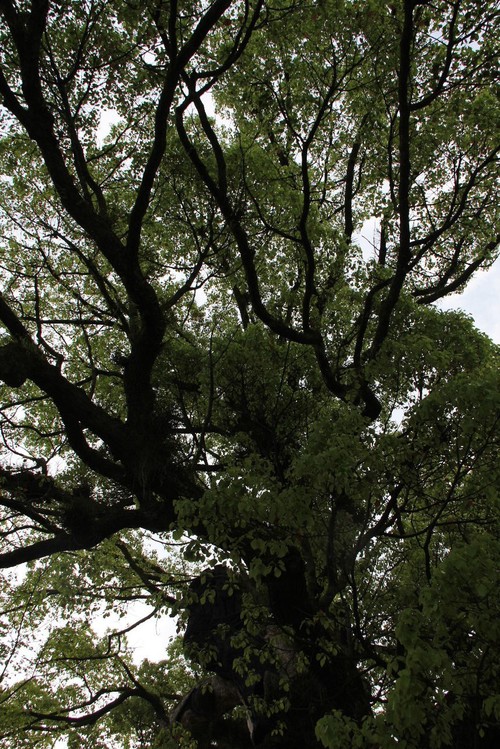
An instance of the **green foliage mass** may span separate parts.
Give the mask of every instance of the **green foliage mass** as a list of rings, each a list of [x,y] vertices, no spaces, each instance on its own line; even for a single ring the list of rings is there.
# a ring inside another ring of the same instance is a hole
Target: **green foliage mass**
[[[4,0],[0,1],[0,634],[0,744],[2,748],[244,749],[258,742],[266,749],[492,749],[500,740],[499,349],[463,312],[443,312],[438,303],[496,260],[500,235],[498,187],[499,130],[498,63],[499,13],[495,3],[472,0],[368,0],[178,0]],[[180,636],[199,606],[207,623],[222,595],[227,617],[190,644]],[[141,658],[135,642],[172,621],[155,660]],[[226,565],[222,584],[208,573]]]

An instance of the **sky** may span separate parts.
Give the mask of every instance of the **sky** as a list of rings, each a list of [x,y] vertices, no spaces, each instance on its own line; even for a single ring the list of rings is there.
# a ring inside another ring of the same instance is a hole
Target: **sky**
[[[473,317],[478,328],[489,335],[496,343],[500,344],[500,257],[489,270],[478,272],[472,279],[462,294],[453,295],[443,300],[440,306],[444,309],[461,309]]]
[[[500,255],[494,264],[487,270],[476,271],[463,292],[448,296],[436,303],[438,307],[445,310],[460,309],[474,318],[476,326],[500,345]],[[362,250],[365,260],[373,260],[374,254],[374,243],[376,235],[376,218],[367,219],[355,237]]]

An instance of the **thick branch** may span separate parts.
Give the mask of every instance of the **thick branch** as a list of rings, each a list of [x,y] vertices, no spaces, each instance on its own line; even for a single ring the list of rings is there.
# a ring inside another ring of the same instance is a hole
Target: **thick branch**
[[[75,726],[89,726],[93,725],[100,719],[131,697],[138,696],[144,696],[136,689],[124,688],[116,698],[91,714],[75,717],[64,715],[58,712],[46,713],[30,710],[29,714],[39,720],[47,721]]]
[[[75,527],[72,532],[64,531],[52,537],[23,546],[0,554],[0,568],[9,568],[24,563],[62,552],[93,548],[106,539],[123,530],[142,528],[155,532],[167,530],[173,518],[172,514],[166,506],[162,514],[158,513],[154,516],[140,510],[117,508],[104,509],[102,516],[93,521],[88,517],[82,517],[79,527]]]
[[[411,258],[410,241],[410,195],[411,173],[410,148],[410,122],[411,56],[413,44],[413,18],[414,0],[405,0],[404,9],[404,22],[400,45],[399,76],[399,173],[398,196],[399,232],[399,248],[396,269],[387,294],[380,306],[380,311],[377,326],[370,351],[370,358],[375,357],[382,345],[388,333],[392,314],[397,303],[408,272]]]
[[[411,111],[417,111],[428,106],[439,97],[443,90],[448,77],[453,59],[453,54],[456,41],[455,38],[455,29],[461,2],[459,1],[452,4],[453,10],[450,22],[448,39],[445,59],[442,71],[436,84],[432,92],[425,96],[421,99],[411,104]]]
[[[0,298],[0,318],[8,325],[12,332],[24,333],[22,340],[18,342],[12,342],[0,347],[0,379],[13,387],[21,387],[28,378],[52,399],[66,425],[72,432],[74,437],[84,440],[82,429],[87,428],[105,441],[118,458],[125,459],[130,451],[130,436],[121,421],[109,415],[103,408],[92,402],[82,389],[68,381],[62,374],[58,367],[49,363],[35,345],[28,337],[25,330],[3,299]],[[123,479],[123,472],[116,466],[116,472],[111,461],[107,460],[106,465],[113,474],[113,478]],[[93,449],[96,459],[98,454]]]
[[[127,248],[131,254],[138,255],[142,226],[150,201],[151,193],[156,176],[165,152],[168,116],[174,99],[175,92],[181,75],[188,62],[196,53],[210,31],[230,5],[232,0],[216,0],[209,8],[201,19],[188,40],[176,55],[176,39],[171,39],[170,51],[173,55],[166,70],[164,83],[155,114],[155,122],[153,143],[134,205],[130,214]],[[175,33],[175,19],[172,14],[170,20],[171,36]]]
[[[176,116],[176,124],[180,140],[186,152],[209,191],[215,199],[235,239],[241,258],[247,282],[250,300],[255,313],[272,331],[288,340],[307,345],[321,344],[321,335],[314,331],[298,331],[270,313],[262,299],[258,274],[254,262],[254,251],[251,245],[247,234],[227,194],[222,191],[220,187],[211,176],[206,165],[201,159],[195,146],[190,140],[183,123],[183,116],[187,103],[177,109]]]

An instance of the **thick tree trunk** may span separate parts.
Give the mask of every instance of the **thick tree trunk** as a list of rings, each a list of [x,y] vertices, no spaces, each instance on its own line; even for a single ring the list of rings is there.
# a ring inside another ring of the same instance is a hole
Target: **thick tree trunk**
[[[245,629],[243,595],[236,580],[229,585],[229,571],[222,564],[206,571],[191,584],[191,592],[196,598],[188,604],[189,617],[184,639],[188,656],[216,674],[212,679],[192,690],[173,711],[172,719],[187,728],[203,748],[232,730],[233,749],[255,746],[289,749],[320,748],[314,734],[317,720],[335,708],[359,721],[371,711],[369,696],[352,655],[340,631],[335,643],[330,642],[332,636],[314,621],[315,606],[307,592],[300,555],[293,550],[286,559],[283,574],[278,578],[269,578],[266,592],[274,618],[266,623],[259,634],[251,634]],[[244,720],[228,720],[236,707],[247,714],[248,729],[243,731]],[[257,591],[246,590],[251,599],[259,600]],[[250,589],[250,580],[239,580],[243,587]],[[236,744],[235,727],[240,735]]]

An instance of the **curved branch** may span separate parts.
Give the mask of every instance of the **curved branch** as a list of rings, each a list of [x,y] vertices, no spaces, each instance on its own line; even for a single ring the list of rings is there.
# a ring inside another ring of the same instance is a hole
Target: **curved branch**
[[[298,331],[270,313],[262,299],[258,274],[254,262],[254,251],[250,244],[248,236],[228,196],[215,181],[210,174],[206,165],[201,158],[196,148],[190,139],[184,126],[183,117],[184,112],[190,102],[189,100],[176,109],[176,121],[177,131],[181,142],[187,154],[209,191],[215,199],[235,239],[241,258],[247,282],[250,300],[255,313],[272,331],[288,340],[307,345],[321,344],[321,335],[315,331]]]
[[[458,13],[461,5],[460,1],[452,3],[453,10],[449,28],[449,33],[444,64],[441,73],[433,91],[418,101],[411,104],[411,111],[417,111],[430,105],[442,93],[450,71],[453,58],[453,52],[456,41],[455,36],[455,28],[457,23]]]
[[[142,178],[135,202],[130,214],[127,242],[127,249],[132,256],[137,256],[139,249],[143,221],[149,206],[151,193],[156,176],[165,152],[168,116],[173,102],[176,89],[182,72],[189,61],[196,53],[210,31],[230,5],[232,0],[216,0],[208,9],[194,30],[191,36],[176,55],[174,54],[167,69],[162,90],[155,114],[154,137],[149,157]],[[170,22],[171,33],[175,33],[175,19],[171,15]],[[171,44],[170,49],[171,53],[175,52],[177,44]]]
[[[172,515],[168,512],[168,508],[164,508],[164,517],[154,516],[140,510],[111,508],[100,517],[94,520],[84,517],[77,519],[82,524],[71,532],[64,531],[50,538],[41,540],[7,552],[0,553],[0,568],[9,568],[24,563],[37,560],[58,553],[68,551],[74,551],[93,548],[106,539],[123,530],[130,529],[144,528],[156,532],[167,530],[172,520]],[[86,520],[89,524],[85,525]]]
[[[75,726],[89,726],[93,725],[100,719],[131,697],[138,696],[143,696],[138,689],[124,688],[119,695],[119,696],[101,708],[90,714],[78,717],[72,717],[68,715],[63,715],[58,712],[45,713],[32,710],[28,711],[29,715],[39,720],[50,721]],[[105,693],[118,690],[101,690],[94,699],[71,709],[79,709],[91,705],[101,696]]]
[[[404,22],[401,36],[398,80],[399,116],[398,145],[399,151],[399,179],[397,196],[399,220],[399,245],[396,269],[391,281],[387,295],[380,305],[377,325],[369,353],[369,358],[375,358],[387,336],[393,312],[399,299],[401,291],[410,268],[411,253],[410,244],[410,191],[411,171],[410,148],[410,122],[411,56],[414,31],[413,20],[414,0],[404,0]]]
[[[131,436],[120,420],[109,415],[103,408],[92,402],[83,390],[66,379],[57,366],[50,364],[28,336],[27,331],[0,295],[0,318],[18,338],[17,342],[13,341],[0,347],[0,379],[13,387],[21,387],[28,378],[51,398],[56,406],[67,429],[70,442],[77,453],[82,455],[83,459],[105,475],[123,482],[125,475],[122,468],[88,445],[82,430],[87,428],[107,443],[114,454],[124,461],[130,453],[130,442]]]

